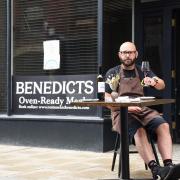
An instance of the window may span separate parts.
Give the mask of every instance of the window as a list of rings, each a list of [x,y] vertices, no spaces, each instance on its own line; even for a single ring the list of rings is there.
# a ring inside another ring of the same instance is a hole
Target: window
[[[0,31],[0,113],[2,113],[6,112],[7,104],[7,74],[6,51],[6,2],[5,0],[1,0],[0,7],[0,25],[1,23]]]
[[[88,1],[88,0],[83,1],[67,0],[38,0],[34,1],[16,0],[14,3],[14,75],[37,75],[60,74],[93,74],[97,73],[97,1],[95,0]],[[43,71],[43,41],[53,39],[60,40],[61,68],[55,71]]]

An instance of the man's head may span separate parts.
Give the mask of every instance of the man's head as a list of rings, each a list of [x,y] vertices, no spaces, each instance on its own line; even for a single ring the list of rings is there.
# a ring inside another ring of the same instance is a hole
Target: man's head
[[[125,68],[129,68],[133,66],[134,66],[135,61],[138,56],[138,52],[137,52],[135,44],[131,42],[124,42],[120,47],[119,52],[118,54],[121,61],[121,62]]]

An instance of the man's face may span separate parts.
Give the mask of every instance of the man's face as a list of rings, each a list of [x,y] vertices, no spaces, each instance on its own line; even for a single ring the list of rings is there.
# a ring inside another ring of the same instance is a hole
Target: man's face
[[[127,42],[127,43],[122,44],[120,48],[119,54],[119,58],[120,58],[122,64],[126,67],[132,66],[134,64],[137,57],[137,53],[135,45],[132,43]]]

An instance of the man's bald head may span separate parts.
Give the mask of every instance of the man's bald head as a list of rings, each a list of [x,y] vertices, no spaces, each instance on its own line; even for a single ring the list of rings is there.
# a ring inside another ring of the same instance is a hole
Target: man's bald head
[[[138,55],[138,52],[137,52],[135,44],[132,42],[125,42],[120,46],[119,53],[119,57],[121,61],[122,65],[123,63],[124,68],[128,68],[129,69],[134,68],[135,61]]]
[[[120,47],[119,51],[121,52],[122,51],[129,51],[127,50],[132,51],[136,51],[136,47],[134,43],[130,42],[124,42]]]

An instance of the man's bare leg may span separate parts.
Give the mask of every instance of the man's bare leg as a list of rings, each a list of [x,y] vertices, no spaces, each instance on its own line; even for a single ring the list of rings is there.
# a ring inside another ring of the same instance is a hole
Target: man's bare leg
[[[158,149],[161,155],[162,159],[162,160],[171,159],[172,159],[172,139],[171,137],[168,123],[164,123],[160,125],[156,130],[157,137],[157,141]]]
[[[168,175],[169,171],[171,173],[170,171],[170,167],[169,166],[163,167],[159,166],[155,160],[155,158],[152,149],[151,145],[149,143],[147,136],[147,134],[144,128],[139,128],[136,133],[134,137],[135,139],[136,147],[140,155],[144,161],[148,166],[151,170],[152,174],[154,180],[163,179],[165,179]],[[175,174],[176,172],[174,173],[172,170],[172,174],[171,175],[170,173],[170,178],[174,177],[173,173]],[[179,175],[178,173],[177,175]],[[167,180],[169,180],[168,178]]]
[[[139,128],[136,133],[134,137],[137,150],[142,158],[145,162],[147,165],[151,160],[155,160],[155,159],[152,149],[151,145],[149,143],[147,136],[147,134],[144,128]]]

